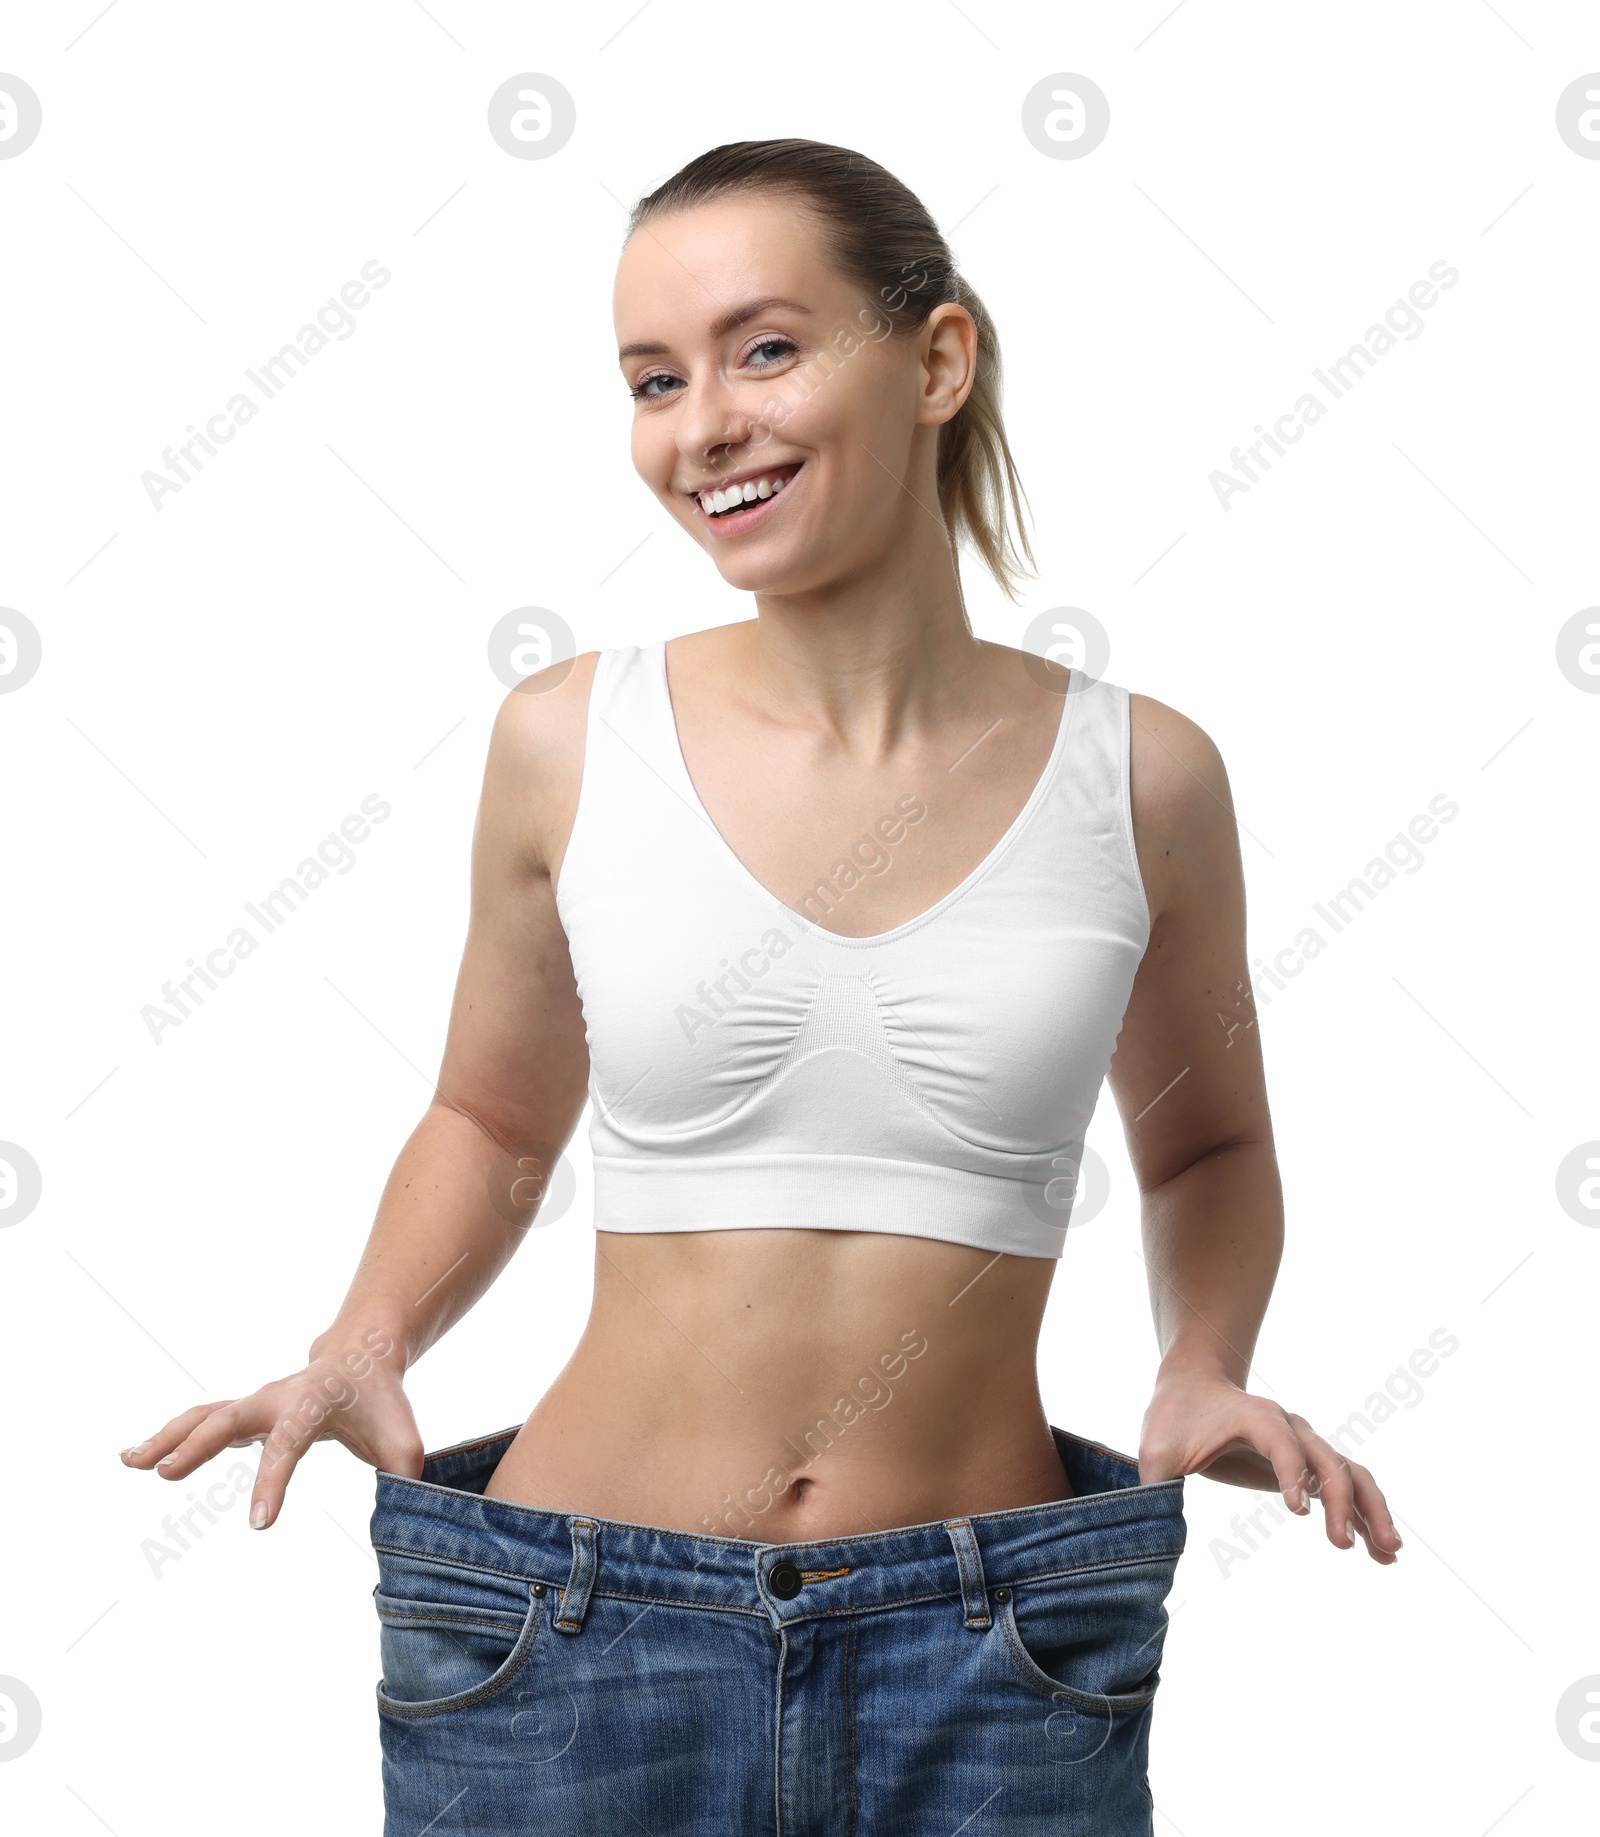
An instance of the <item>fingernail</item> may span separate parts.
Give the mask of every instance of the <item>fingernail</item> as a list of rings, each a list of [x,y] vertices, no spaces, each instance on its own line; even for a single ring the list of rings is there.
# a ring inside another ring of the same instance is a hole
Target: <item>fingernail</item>
[[[256,1500],[252,1506],[250,1516],[250,1521],[252,1528],[262,1528],[266,1523],[269,1509],[266,1500]]]

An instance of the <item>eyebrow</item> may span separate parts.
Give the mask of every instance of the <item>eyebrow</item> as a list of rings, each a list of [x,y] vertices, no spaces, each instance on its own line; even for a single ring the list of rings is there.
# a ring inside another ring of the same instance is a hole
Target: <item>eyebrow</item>
[[[809,315],[813,310],[797,302],[777,297],[766,297],[748,303],[731,311],[712,323],[708,329],[711,340],[719,340],[749,320],[773,308],[784,308]],[[635,356],[660,356],[669,354],[670,347],[664,344],[651,342],[636,342],[619,348],[619,362]]]

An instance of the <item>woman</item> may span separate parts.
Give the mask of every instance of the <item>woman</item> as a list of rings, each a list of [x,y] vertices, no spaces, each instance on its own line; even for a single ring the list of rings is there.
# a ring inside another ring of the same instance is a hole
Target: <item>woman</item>
[[[1296,1416],[1243,1388],[1281,1248],[1281,1198],[1244,956],[1242,872],[1223,765],[1205,733],[1167,706],[972,636],[955,551],[969,541],[1009,590],[1026,556],[991,324],[918,200],[871,160],[808,141],[723,146],[693,162],[636,208],[615,285],[622,375],[634,399],[633,463],[671,516],[756,603],[753,620],[546,669],[506,699],[493,733],[475,844],[472,917],[436,1099],[399,1156],[353,1286],[304,1370],[240,1400],[191,1408],[124,1460],[180,1482],[224,1448],[265,1439],[251,1523],[270,1526],[309,1441],[332,1435],[376,1468],[388,1831],[883,1833],[1149,1832],[1148,1727],[1188,1473],[1281,1492],[1299,1513],[1320,1498],[1330,1541],[1392,1564],[1400,1542],[1374,1481]],[[472,1307],[513,1252],[590,1094],[598,1248],[592,1316],[572,1359],[522,1427],[425,1458],[401,1379],[411,1362]],[[1034,1353],[1089,1118],[1107,1069],[1139,1181],[1160,1365],[1136,1463],[1047,1423]]]

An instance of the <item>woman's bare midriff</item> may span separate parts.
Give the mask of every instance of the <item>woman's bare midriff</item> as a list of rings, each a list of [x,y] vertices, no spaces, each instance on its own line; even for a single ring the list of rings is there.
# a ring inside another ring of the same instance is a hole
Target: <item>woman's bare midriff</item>
[[[1003,1256],[943,1241],[866,1232],[757,1229],[655,1234],[598,1233],[593,1311],[573,1356],[529,1417],[487,1486],[488,1495],[542,1508],[766,1543],[829,1538],[1072,1497],[1037,1389],[1035,1351],[1055,1259]]]

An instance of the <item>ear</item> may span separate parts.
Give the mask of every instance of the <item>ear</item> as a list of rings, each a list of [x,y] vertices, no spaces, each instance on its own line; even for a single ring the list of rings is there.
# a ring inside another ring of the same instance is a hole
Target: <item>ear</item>
[[[922,425],[940,425],[952,419],[968,397],[976,378],[977,328],[970,311],[956,303],[947,303],[936,306],[920,331],[923,347],[923,386],[918,421]]]

